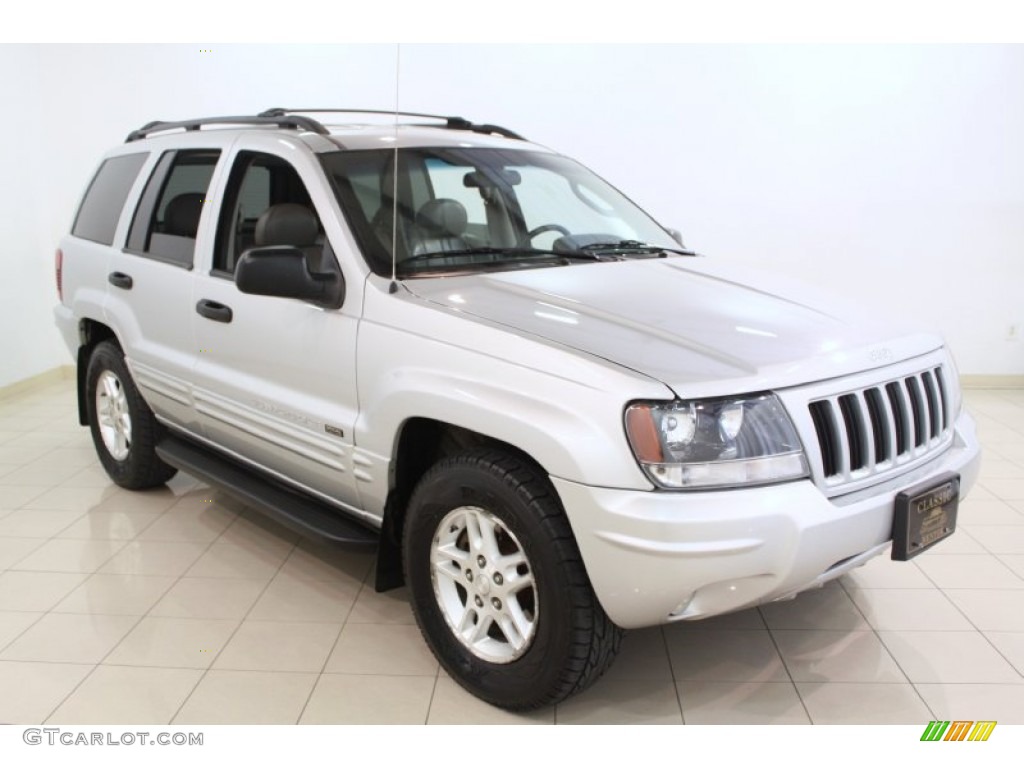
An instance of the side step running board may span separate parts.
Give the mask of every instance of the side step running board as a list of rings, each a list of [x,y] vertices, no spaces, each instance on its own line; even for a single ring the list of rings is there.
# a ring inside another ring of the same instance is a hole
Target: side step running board
[[[324,539],[347,548],[370,549],[377,547],[379,533],[344,516],[343,512],[285,487],[237,464],[210,450],[170,434],[163,438],[156,447],[156,452],[163,461],[211,485],[227,492],[287,527],[307,537]]]

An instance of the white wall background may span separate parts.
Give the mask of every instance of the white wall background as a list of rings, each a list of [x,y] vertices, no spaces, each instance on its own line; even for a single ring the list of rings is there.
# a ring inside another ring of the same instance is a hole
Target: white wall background
[[[53,251],[102,152],[148,120],[256,112],[271,106],[352,106],[392,108],[397,88],[402,109],[456,114],[509,127],[577,158],[620,187],[661,221],[682,230],[688,244],[713,257],[760,264],[862,297],[869,306],[910,308],[947,336],[964,374],[1024,374],[1024,46],[615,46],[403,45],[396,63],[396,46],[195,45],[0,46],[0,76],[6,105],[0,131],[0,227],[6,264],[0,286],[0,387],[71,361],[51,325]]]

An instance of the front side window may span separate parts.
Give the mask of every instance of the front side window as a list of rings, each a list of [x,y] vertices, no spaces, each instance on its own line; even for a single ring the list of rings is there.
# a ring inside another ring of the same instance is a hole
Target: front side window
[[[103,162],[89,186],[76,216],[72,229],[74,236],[111,246],[123,206],[145,160],[149,153],[136,153],[109,158]]]
[[[127,249],[132,252],[188,268],[192,267],[200,220],[206,203],[210,182],[220,154],[219,150],[181,150],[165,152],[157,164],[147,184],[135,213],[129,235]]]
[[[390,276],[393,267],[401,277],[484,270],[513,269],[659,255],[680,248],[666,231],[610,185],[574,161],[544,152],[472,148],[418,148],[414,149],[345,151],[320,156],[348,221],[373,271]]]
[[[236,155],[227,184],[218,227],[213,263],[213,274],[227,278],[233,277],[239,259],[249,249],[285,246],[297,248],[303,252],[311,272],[336,271],[336,263],[321,222],[305,185],[295,168],[284,159],[267,153],[243,150]]]

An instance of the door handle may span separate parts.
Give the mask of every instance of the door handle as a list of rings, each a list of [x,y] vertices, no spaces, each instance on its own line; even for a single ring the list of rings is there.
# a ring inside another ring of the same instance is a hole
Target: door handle
[[[124,273],[115,271],[108,275],[108,282],[112,285],[121,289],[130,290],[133,285],[133,280],[131,276]]]
[[[196,311],[201,315],[213,321],[225,323],[230,323],[232,319],[233,315],[231,308],[218,302],[206,299],[202,299],[197,302]]]

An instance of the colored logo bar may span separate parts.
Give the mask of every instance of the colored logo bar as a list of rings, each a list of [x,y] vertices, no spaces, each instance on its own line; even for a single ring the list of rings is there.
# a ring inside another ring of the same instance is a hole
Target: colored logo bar
[[[998,721],[930,721],[921,737],[920,741],[988,741]]]

